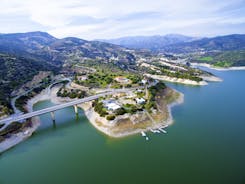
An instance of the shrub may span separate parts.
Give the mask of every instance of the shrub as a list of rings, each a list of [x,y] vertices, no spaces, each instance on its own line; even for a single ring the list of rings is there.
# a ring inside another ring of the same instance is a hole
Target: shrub
[[[109,115],[105,118],[108,120],[114,120],[115,119],[115,115]]]
[[[117,115],[122,115],[126,113],[126,110],[124,108],[120,108],[116,110],[115,113]]]

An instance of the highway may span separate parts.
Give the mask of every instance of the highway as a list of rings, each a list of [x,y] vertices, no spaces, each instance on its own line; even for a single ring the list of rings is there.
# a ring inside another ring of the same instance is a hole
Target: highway
[[[0,124],[4,124],[9,123],[15,121],[19,121],[34,117],[34,116],[38,116],[47,113],[57,111],[57,110],[72,106],[76,105],[90,101],[97,99],[104,96],[115,94],[115,93],[126,92],[134,90],[136,88],[129,88],[127,89],[115,89],[111,91],[102,93],[87,97],[69,102],[57,105],[40,110],[35,111],[23,114],[22,114],[18,116],[11,117],[0,120]]]

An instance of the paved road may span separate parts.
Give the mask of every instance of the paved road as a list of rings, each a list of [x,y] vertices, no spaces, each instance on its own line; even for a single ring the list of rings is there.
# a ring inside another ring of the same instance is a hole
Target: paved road
[[[41,110],[35,111],[17,116],[13,117],[5,118],[7,119],[0,120],[0,124],[4,124],[15,121],[19,121],[24,120],[29,118],[47,113],[56,111],[57,110],[72,106],[80,104],[86,102],[94,100],[107,95],[111,95],[116,93],[125,92],[131,91],[135,89],[136,88],[129,88],[127,89],[115,89],[111,91],[87,97],[82,99],[76,100],[66,103],[46,108]]]

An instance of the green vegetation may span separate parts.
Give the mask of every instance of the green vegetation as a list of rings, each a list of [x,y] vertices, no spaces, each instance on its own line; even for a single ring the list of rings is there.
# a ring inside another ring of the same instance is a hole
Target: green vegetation
[[[86,59],[88,60],[84,60],[83,63],[77,65],[80,65],[86,67],[95,69],[97,71],[107,72],[109,71],[113,73],[119,73],[125,71],[123,70],[119,67],[116,65],[112,63],[105,63],[101,60],[97,59]]]
[[[0,131],[0,136],[7,136],[5,135],[10,134],[17,133],[19,130],[23,125],[21,123],[17,122],[12,122],[12,123],[8,125],[5,129]]]
[[[124,110],[125,108],[126,113],[135,114],[138,110],[142,110],[142,109],[137,107],[136,105],[132,104],[127,104],[123,105]]]
[[[190,62],[208,63],[216,67],[228,67],[241,66],[245,66],[245,50],[241,50],[237,51],[231,51],[213,52],[209,52],[205,54],[202,57],[193,55]],[[212,58],[212,61],[211,59],[209,60],[208,58]]]
[[[76,81],[74,82],[84,86],[89,87],[94,87],[99,88],[99,87],[103,88],[108,87],[106,86],[112,83],[112,82],[117,83],[116,82],[116,81],[114,82],[114,78],[116,77],[116,74],[112,73],[108,74],[110,73],[96,72],[97,73],[89,74],[87,79],[83,81],[74,80]]]
[[[143,78],[142,76],[134,74],[128,74],[124,76],[132,81],[132,84],[136,84],[140,82]]]
[[[136,92],[137,98],[144,98],[145,94],[143,90],[142,92]]]
[[[125,87],[133,87],[131,86],[137,84],[142,80],[142,76],[139,76],[141,75],[121,71],[113,72],[109,70],[101,69],[96,69],[98,70],[94,73],[90,74],[89,73],[86,80],[80,81],[79,82],[78,77],[75,77],[75,81],[74,82],[80,85],[92,88],[105,88],[109,85],[111,85],[111,88],[122,88],[123,86],[123,85],[115,80],[115,78],[119,76],[123,76],[128,79],[132,81],[132,85],[131,84],[126,84]]]
[[[107,115],[106,119],[110,121],[111,120],[113,120],[117,117],[114,115]]]
[[[0,124],[0,130],[4,125],[5,124]]]
[[[29,81],[31,81],[34,75],[38,74],[39,71],[56,71],[56,68],[48,64],[35,60],[31,58],[17,57],[12,55],[2,54],[0,52],[0,105],[4,106],[9,109],[4,111],[8,114],[12,113],[11,105],[10,104],[11,92],[16,89],[17,89],[22,85]]]
[[[62,88],[61,87],[57,93],[57,96],[60,97],[68,97],[73,99],[76,98],[84,98],[87,94],[86,92],[78,89],[65,89],[65,87]]]
[[[203,57],[199,58],[200,61],[204,61],[208,62],[213,61],[213,58],[210,56],[205,56],[207,57]]]
[[[198,82],[202,81],[202,78],[199,77],[194,74],[189,72],[190,71],[186,72],[182,72],[178,71],[174,73],[166,70],[163,70],[162,73],[168,75],[166,76],[172,77],[184,79],[187,79]]]
[[[232,62],[222,61],[224,62],[219,61],[215,63],[214,62],[213,66],[217,67],[228,68],[226,67],[231,67],[232,66]]]
[[[164,68],[163,68],[158,72],[149,68],[144,67],[143,70],[144,71],[150,74],[155,75],[165,75],[169,77],[177,78],[186,79],[192,80],[198,82],[202,81],[202,78],[198,77],[198,76],[200,73],[200,71],[195,69],[190,68],[186,71],[177,71],[173,72]]]
[[[32,126],[32,122],[29,120],[28,119],[25,123],[13,122],[10,124],[4,129],[0,131],[0,142],[4,140],[6,140],[4,139],[10,136],[8,135],[15,134],[20,132],[25,128],[30,127]]]
[[[140,107],[135,106],[137,105],[131,104],[124,104],[126,105],[122,105],[124,106],[120,108],[115,111],[115,115],[123,115],[127,113],[132,114],[134,114],[138,111],[142,111],[142,108]]]
[[[24,95],[17,99],[15,104],[17,108],[23,112],[27,112],[25,108],[24,107],[24,106],[30,98],[34,97],[36,95],[46,88],[51,83],[51,79],[50,77],[46,77],[48,78],[44,79],[41,85],[35,88],[31,91],[25,95]]]
[[[0,106],[0,109],[1,115],[7,115],[11,113],[12,111],[12,109],[7,107],[8,106]]]
[[[97,100],[94,100],[92,104],[92,108],[93,106],[96,113],[97,112],[101,117],[106,117],[104,116],[108,115],[108,113],[106,109],[104,107],[102,102],[99,102],[98,98]]]
[[[154,108],[156,109],[157,108],[156,103],[156,97],[158,92],[165,89],[166,87],[166,85],[162,82],[157,83],[155,86],[151,86],[148,90],[149,94],[148,93],[148,98],[147,102],[144,106],[145,109],[149,112],[151,112],[151,109]]]
[[[141,71],[154,75],[162,75],[167,76],[173,78],[187,79],[198,82],[202,81],[202,78],[198,77],[202,74],[203,74],[203,71],[189,67],[185,65],[179,64],[171,64],[169,65],[173,65],[172,67],[161,63],[158,58],[158,60],[154,60],[150,63],[151,67],[141,66],[140,69]],[[177,67],[179,68],[173,66],[175,65],[179,66]],[[205,58],[208,59],[210,58]]]
[[[122,107],[120,108],[115,111],[116,116],[117,115],[125,115],[123,114],[127,113],[126,109]]]

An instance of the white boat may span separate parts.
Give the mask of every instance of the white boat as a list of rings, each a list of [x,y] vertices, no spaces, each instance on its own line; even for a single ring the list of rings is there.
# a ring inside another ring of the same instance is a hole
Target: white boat
[[[144,131],[141,131],[141,134],[144,138],[146,135]]]
[[[164,133],[168,133],[162,128],[159,128],[160,131]]]
[[[146,138],[147,142],[149,139],[147,136]]]
[[[24,133],[24,135],[27,135],[29,132],[27,129]]]
[[[156,133],[162,133],[158,130],[155,130]]]

